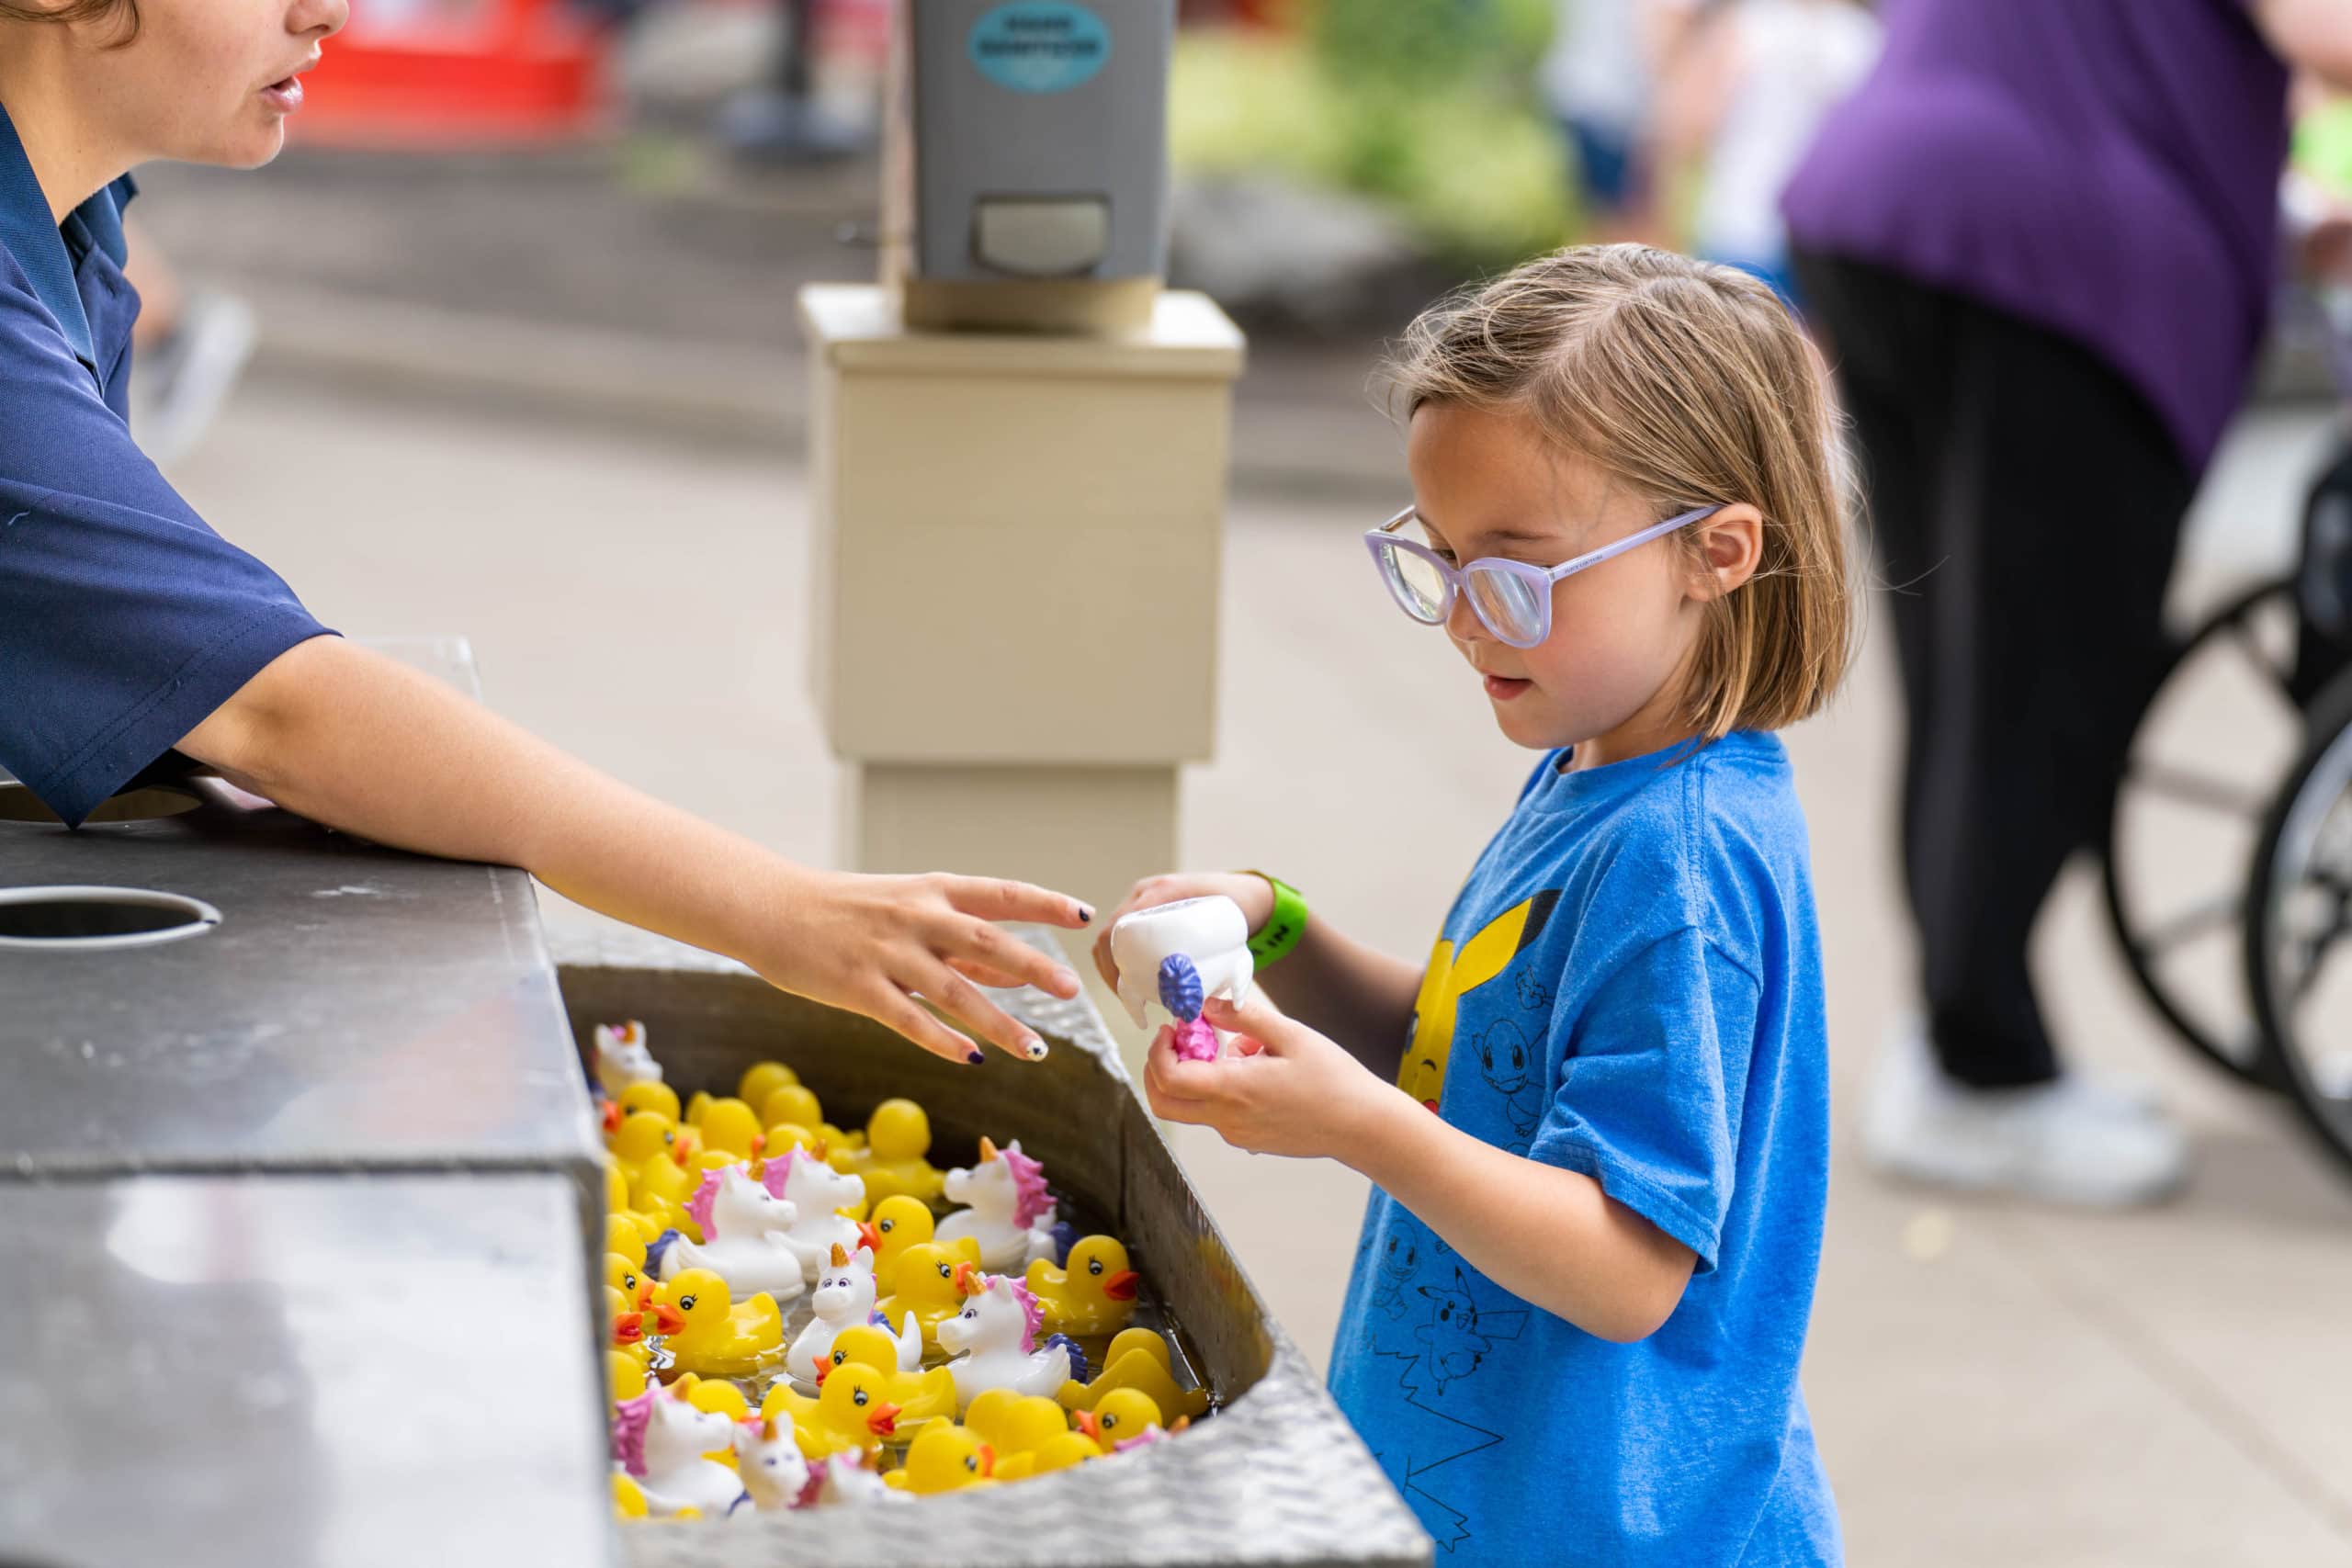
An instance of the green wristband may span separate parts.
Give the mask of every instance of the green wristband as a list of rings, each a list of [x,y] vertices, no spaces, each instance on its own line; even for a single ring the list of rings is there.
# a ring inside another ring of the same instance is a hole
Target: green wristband
[[[1304,934],[1308,916],[1307,905],[1296,889],[1271,874],[1254,870],[1244,874],[1262,877],[1272,887],[1275,898],[1271,917],[1248,943],[1257,970],[1262,971],[1290,953]]]

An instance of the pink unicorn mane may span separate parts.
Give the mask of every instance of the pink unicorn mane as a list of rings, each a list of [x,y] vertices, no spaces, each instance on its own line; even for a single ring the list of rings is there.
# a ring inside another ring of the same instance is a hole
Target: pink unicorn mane
[[[717,1194],[726,1168],[707,1170],[697,1190],[685,1206],[687,1213],[701,1231],[706,1244],[718,1239],[713,1231],[713,1210]]]
[[[654,1402],[661,1394],[660,1385],[649,1384],[644,1393],[633,1399],[616,1403],[612,1437],[612,1455],[632,1477],[643,1478],[648,1472],[645,1446]]]
[[[766,1160],[763,1173],[763,1181],[771,1196],[780,1199],[785,1198],[791,1173],[797,1161],[814,1159],[805,1149],[796,1146],[789,1149],[781,1156],[771,1156]]]
[[[1010,1145],[1000,1151],[999,1157],[1005,1162],[1013,1182],[1016,1198],[1013,1223],[1025,1228],[1053,1209],[1053,1201],[1047,1190],[1041,1162],[1024,1154],[1015,1145]]]
[[[1022,1280],[1011,1276],[996,1276],[995,1280],[1008,1287],[1013,1300],[1024,1315],[1024,1324],[1020,1349],[1024,1354],[1035,1352],[1036,1336],[1042,1327],[1043,1316],[1042,1303]]]

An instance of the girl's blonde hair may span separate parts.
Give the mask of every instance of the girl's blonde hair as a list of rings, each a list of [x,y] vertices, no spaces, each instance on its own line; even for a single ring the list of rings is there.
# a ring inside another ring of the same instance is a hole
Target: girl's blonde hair
[[[1751,581],[1711,604],[1683,698],[1687,720],[1711,740],[1736,728],[1778,729],[1815,713],[1841,682],[1856,636],[1835,423],[1823,361],[1771,290],[1743,272],[1637,244],[1567,248],[1441,299],[1413,321],[1389,371],[1407,416],[1433,402],[1510,412],[1528,418],[1545,438],[1639,492],[1661,516],[1703,504],[1753,503],[1762,513],[1761,558]],[[1695,558],[1701,542],[1694,529],[1675,536]]]

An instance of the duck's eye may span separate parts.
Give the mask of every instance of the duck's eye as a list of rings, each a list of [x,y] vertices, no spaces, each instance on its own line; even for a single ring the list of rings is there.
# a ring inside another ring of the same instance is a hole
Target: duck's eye
[[[691,1312],[695,1306],[697,1300],[696,1296],[689,1294],[681,1298],[677,1303],[678,1309],[682,1312]]]
[[[673,1144],[675,1140],[674,1131],[665,1130],[662,1134],[664,1144]]]
[[[937,1270],[939,1277],[944,1280],[953,1279],[953,1269],[948,1265],[944,1263],[939,1265]]]
[[[977,1472],[978,1469],[978,1457],[976,1453],[966,1457],[963,1462],[967,1471]]]
[[[868,1395],[866,1391],[861,1387],[854,1391],[853,1398],[855,1404],[863,1406],[868,1403]]]
[[[1105,1430],[1113,1428],[1118,1424],[1119,1419],[1114,1413],[1101,1416],[1100,1425]]]
[[[877,1228],[881,1233],[888,1234],[896,1228],[896,1221],[885,1219],[878,1224]]]
[[[837,1349],[831,1357],[831,1363],[837,1367],[845,1363],[846,1358],[846,1351]]]
[[[628,1290],[634,1290],[638,1283],[638,1277],[632,1273],[624,1272],[624,1288]]]
[[[1098,1276],[1103,1274],[1103,1264],[1100,1258],[1091,1259],[1089,1265],[1089,1270],[1091,1275]]]

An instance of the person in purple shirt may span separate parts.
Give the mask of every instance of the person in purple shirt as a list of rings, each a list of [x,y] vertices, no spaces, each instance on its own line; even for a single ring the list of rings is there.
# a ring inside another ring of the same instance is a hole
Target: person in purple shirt
[[[2186,1142],[2164,1112],[2129,1092],[2063,1072],[2028,969],[2028,937],[2059,869],[2098,838],[2132,725],[2160,670],[2164,597],[2184,513],[2246,381],[2269,313],[2290,70],[2352,82],[2352,5],[2341,0],[1888,0],[1885,51],[1874,73],[1829,118],[1782,198],[1799,282],[1834,360],[1862,459],[1908,713],[1901,824],[1905,886],[1920,943],[1924,1018],[1897,1032],[1864,1114],[1864,1149],[1879,1167],[1930,1182],[2108,1206],[2151,1201],[2176,1190],[2187,1173]]]

